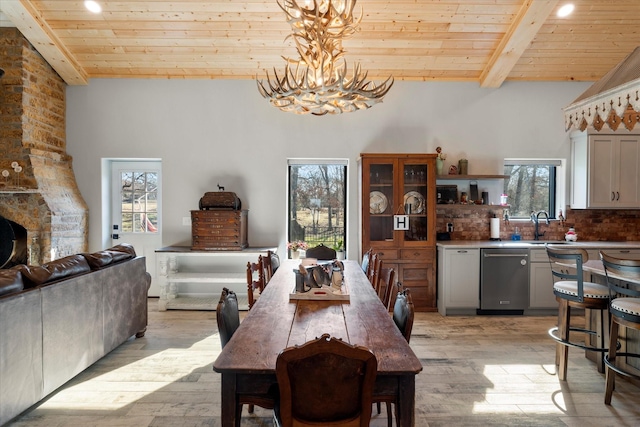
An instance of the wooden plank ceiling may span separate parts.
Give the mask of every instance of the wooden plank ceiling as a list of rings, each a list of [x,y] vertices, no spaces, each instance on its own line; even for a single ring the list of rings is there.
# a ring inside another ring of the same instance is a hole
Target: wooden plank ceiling
[[[392,75],[396,80],[471,81],[485,87],[498,87],[505,81],[596,81],[640,44],[640,0],[571,0],[577,8],[568,18],[557,18],[556,10],[570,0],[358,0],[356,8],[364,11],[359,33],[343,42],[349,67],[358,61],[374,81]],[[43,55],[68,84],[86,84],[90,78],[222,78],[251,79],[263,76],[266,70],[284,70],[283,56],[296,55],[291,40],[283,40],[291,31],[275,0],[225,0],[211,1],[189,0],[98,0],[104,11],[96,16],[86,10],[82,0],[1,0],[0,9]]]

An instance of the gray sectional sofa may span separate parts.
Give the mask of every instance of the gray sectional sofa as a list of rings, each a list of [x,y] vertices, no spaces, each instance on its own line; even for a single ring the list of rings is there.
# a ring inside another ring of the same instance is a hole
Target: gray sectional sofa
[[[97,253],[72,255],[41,266],[17,266],[0,272],[0,426],[5,424],[61,386],[132,336],[143,337],[147,326],[147,293],[152,279],[146,269],[145,258],[137,256],[131,246],[124,244]]]

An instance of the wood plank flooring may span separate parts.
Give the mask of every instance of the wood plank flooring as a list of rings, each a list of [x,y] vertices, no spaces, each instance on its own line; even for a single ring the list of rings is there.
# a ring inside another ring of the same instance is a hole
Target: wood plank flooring
[[[604,377],[579,349],[571,349],[567,383],[558,382],[554,367],[554,343],[547,335],[547,330],[555,324],[556,317],[490,316],[466,317],[443,317],[436,313],[417,313],[410,345],[423,363],[425,369],[416,379],[416,426],[640,426],[640,387],[620,378],[610,408],[603,403]],[[149,328],[144,338],[129,340],[10,424],[14,427],[33,426],[53,427],[74,426],[196,427],[220,425],[220,376],[212,371],[212,364],[220,350],[214,311],[157,311],[157,299],[150,299]],[[243,412],[242,426],[272,426],[271,412],[257,408],[254,415]],[[371,426],[386,426],[384,406],[382,415],[375,414]]]

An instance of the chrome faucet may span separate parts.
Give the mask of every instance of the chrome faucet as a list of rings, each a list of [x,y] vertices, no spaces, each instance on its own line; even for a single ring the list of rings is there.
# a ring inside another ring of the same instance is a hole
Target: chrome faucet
[[[550,223],[549,216],[548,212],[544,211],[539,211],[537,212],[532,212],[531,215],[531,219],[534,224],[534,240],[539,240],[539,237],[544,236],[545,232],[539,233],[539,218],[541,214],[545,217],[546,223],[548,226]]]

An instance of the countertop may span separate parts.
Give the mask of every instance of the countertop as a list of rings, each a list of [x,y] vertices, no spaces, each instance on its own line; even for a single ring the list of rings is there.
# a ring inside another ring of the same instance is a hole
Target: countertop
[[[516,241],[506,240],[498,241],[482,240],[478,241],[458,240],[453,240],[449,241],[437,241],[437,247],[442,248],[454,249],[459,248],[535,248],[544,248],[544,244],[560,244],[568,246],[579,247],[586,249],[636,249],[640,248],[640,241],[579,241],[575,242],[557,241],[542,240],[536,241],[530,240]]]

